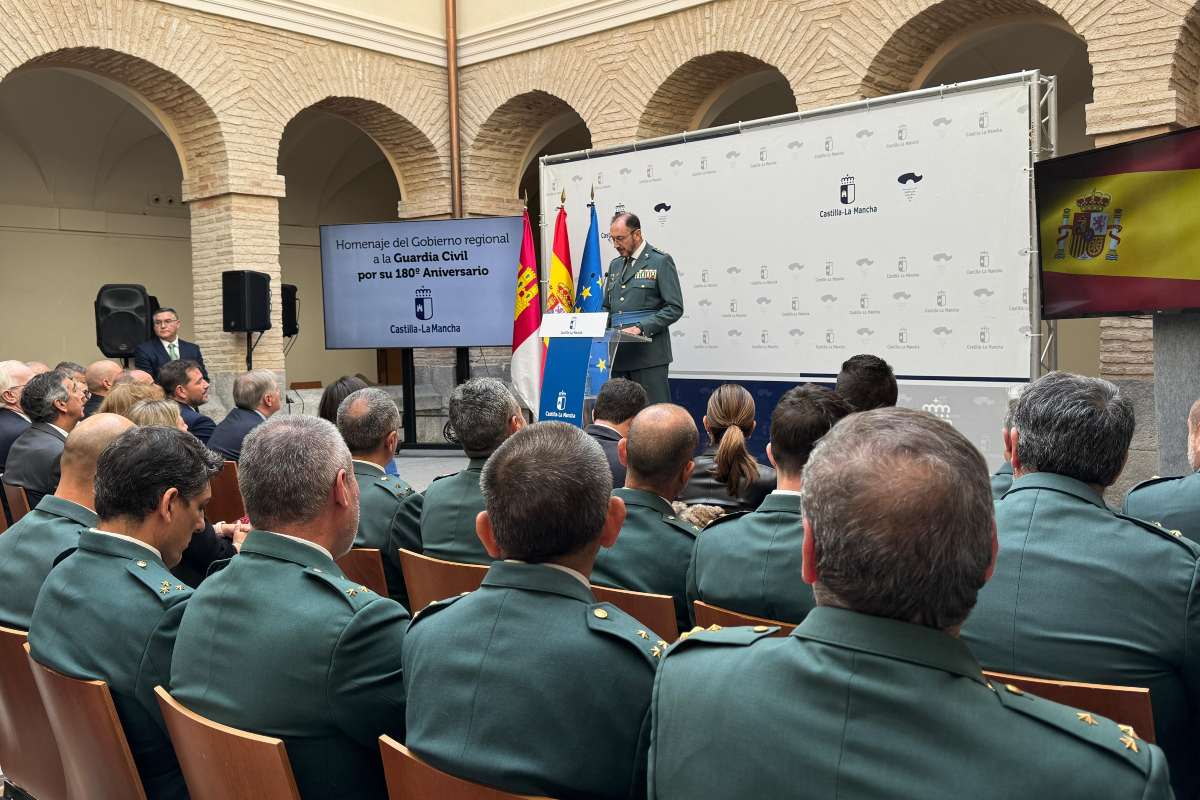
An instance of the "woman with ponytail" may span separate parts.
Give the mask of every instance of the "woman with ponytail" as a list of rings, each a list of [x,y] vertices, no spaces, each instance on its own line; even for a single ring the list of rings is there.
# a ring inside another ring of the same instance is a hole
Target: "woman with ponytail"
[[[747,449],[747,442],[755,428],[755,403],[749,391],[737,384],[723,384],[710,396],[702,423],[709,436],[709,446],[696,458],[692,477],[678,499],[690,504],[716,505],[731,511],[753,511],[776,486],[775,470],[756,461]]]

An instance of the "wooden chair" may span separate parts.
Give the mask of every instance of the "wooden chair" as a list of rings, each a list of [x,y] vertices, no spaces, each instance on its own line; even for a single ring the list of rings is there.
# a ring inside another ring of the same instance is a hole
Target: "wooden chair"
[[[217,723],[193,712],[178,702],[160,685],[154,690],[183,773],[192,800],[301,800],[283,741],[277,738],[250,733]]]
[[[240,519],[245,516],[245,509],[238,482],[237,462],[225,461],[221,470],[210,482],[211,498],[206,508],[205,517],[211,522],[223,521],[232,522]]]
[[[598,601],[611,603],[643,624],[669,642],[674,641],[679,635],[673,597],[669,595],[642,593],[628,590],[592,585],[591,589]]]
[[[4,533],[9,526],[8,516],[6,510],[0,507],[0,534]]]
[[[774,637],[784,637],[790,634],[795,624],[744,614],[697,600],[693,602],[694,614],[697,625],[706,628],[715,624],[724,627],[751,626],[774,626],[780,629],[770,635]]]
[[[1014,686],[1021,690],[1045,699],[1104,716],[1120,724],[1131,726],[1139,738],[1151,743],[1155,741],[1153,712],[1148,688],[1064,681],[987,671],[983,674],[994,683]]]
[[[365,586],[372,591],[384,597],[389,596],[382,560],[381,551],[373,548],[354,548],[336,562],[348,579]]]
[[[402,571],[409,595],[411,607],[410,611],[414,614],[432,602],[475,590],[479,587],[488,569],[486,565],[465,564],[441,560],[400,548],[400,554]]]
[[[0,627],[0,761],[7,780],[27,794],[40,800],[63,800],[68,795],[57,744],[24,650],[28,634],[22,631]]]
[[[458,778],[443,772],[425,763],[403,745],[385,735],[380,738],[380,747],[390,800],[496,800],[540,800],[531,796],[508,793]]]
[[[69,796],[73,800],[146,800],[146,796],[107,685],[104,681],[72,679],[40,664],[33,659],[27,642],[24,648],[61,754]]]
[[[31,510],[26,492],[23,487],[13,485],[6,483],[2,483],[5,498],[11,517],[11,523],[14,524],[18,521]]]

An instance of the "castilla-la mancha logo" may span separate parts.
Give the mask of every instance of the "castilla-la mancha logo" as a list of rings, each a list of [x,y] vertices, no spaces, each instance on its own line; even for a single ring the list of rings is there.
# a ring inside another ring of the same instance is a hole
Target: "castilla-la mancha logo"
[[[423,287],[416,290],[414,300],[416,317],[421,320],[428,320],[432,318],[433,314],[433,306],[432,291]]]

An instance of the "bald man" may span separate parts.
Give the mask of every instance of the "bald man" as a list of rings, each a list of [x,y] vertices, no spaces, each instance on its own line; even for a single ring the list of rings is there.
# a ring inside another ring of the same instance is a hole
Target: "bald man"
[[[104,399],[115,384],[116,379],[122,371],[122,366],[110,360],[99,360],[89,365],[84,372],[85,380],[90,396],[86,402],[84,408],[85,417],[90,416],[96,413]]]
[[[42,374],[50,371],[50,367],[46,363],[38,361],[29,361],[24,363],[32,370],[34,375]]]
[[[133,384],[154,385],[155,381],[152,375],[145,371],[138,369],[123,370],[114,378],[114,385]]]
[[[681,629],[690,628],[686,597],[686,574],[699,528],[677,517],[670,503],[688,482],[693,470],[692,456],[697,446],[698,432],[695,422],[685,408],[673,404],[661,403],[647,407],[633,418],[627,437],[618,444],[618,456],[627,469],[624,487],[612,493],[624,501],[627,513],[617,544],[599,553],[591,578],[594,584],[643,592],[672,595],[675,600],[677,620]]]
[[[68,435],[61,459],[61,478],[54,494],[44,496],[36,506],[0,538],[0,625],[27,631],[35,600],[42,584],[60,554],[75,547],[80,534],[99,522],[94,510],[94,479],[97,460],[106,446],[134,425],[122,415],[97,413],[79,423]]]

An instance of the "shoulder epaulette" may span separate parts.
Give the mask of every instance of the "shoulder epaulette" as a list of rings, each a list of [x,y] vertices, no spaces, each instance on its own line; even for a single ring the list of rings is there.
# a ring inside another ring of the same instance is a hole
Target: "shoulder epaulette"
[[[701,531],[707,531],[715,527],[720,524],[746,516],[753,512],[747,511],[733,511],[726,513],[711,520]]]
[[[136,579],[150,590],[164,605],[186,597],[192,593],[192,588],[182,583],[159,563],[152,559],[130,559],[126,565],[126,569]]]
[[[703,645],[748,646],[779,631],[778,627],[765,625],[726,627],[711,625],[707,628],[697,626],[682,633],[677,641],[670,646],[666,655],[672,654],[681,649]]]
[[[1151,767],[1149,747],[1131,726],[1116,723],[1108,718],[1036,697],[1010,684],[999,684],[992,680],[989,684],[1002,704],[1007,708],[1033,718],[1115,755],[1139,769],[1143,775],[1148,775]]]
[[[323,585],[332,588],[356,612],[380,597],[367,587],[350,580],[342,575],[314,567],[309,567],[304,570],[305,574],[317,580]]]
[[[374,485],[381,490],[401,499],[414,493],[414,490],[404,481],[394,476],[386,475],[379,478]]]
[[[672,513],[662,515],[662,520],[666,523],[688,535],[694,538],[698,535],[701,529],[697,526],[680,518],[677,514]]]
[[[412,624],[416,624],[417,622],[435,614],[439,611],[445,609],[470,593],[463,593],[452,597],[432,602],[420,610],[413,614]]]
[[[1192,558],[1200,560],[1200,546],[1187,538],[1178,530],[1166,528],[1159,523],[1149,521],[1117,512],[1112,513],[1118,518],[1136,525],[1143,529],[1176,543],[1187,551]]]
[[[1154,476],[1135,485],[1127,492],[1127,496],[1140,489],[1148,487],[1153,485],[1172,482],[1180,480],[1187,476],[1170,476],[1164,477],[1158,476]]]
[[[656,667],[659,660],[668,648],[669,643],[662,639],[631,616],[610,603],[603,602],[588,605],[585,610],[588,627],[592,630],[625,642],[632,646],[646,658],[650,664]]]

